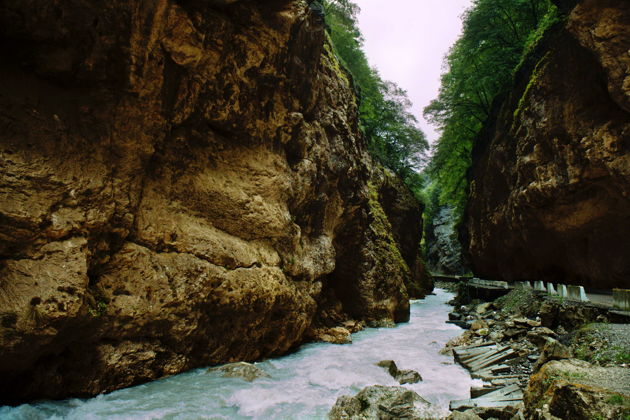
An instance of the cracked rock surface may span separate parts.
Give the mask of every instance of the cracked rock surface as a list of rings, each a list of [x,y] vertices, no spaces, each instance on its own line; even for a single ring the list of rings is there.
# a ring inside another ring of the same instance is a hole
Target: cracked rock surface
[[[0,5],[0,286],[0,402],[14,403],[36,399],[96,395],[200,366],[275,356],[346,322],[357,325],[407,320],[409,294],[419,296],[431,289],[417,252],[421,229],[421,208],[397,178],[373,165],[358,129],[357,105],[350,79],[333,57],[322,23],[302,1],[240,2],[113,1],[71,0],[64,2],[9,0]],[[396,190],[396,202],[384,197]]]

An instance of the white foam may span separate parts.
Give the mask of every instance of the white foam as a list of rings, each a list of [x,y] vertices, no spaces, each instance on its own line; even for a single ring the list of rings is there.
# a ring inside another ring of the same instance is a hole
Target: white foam
[[[470,386],[481,382],[471,380],[467,372],[453,362],[452,357],[438,354],[444,343],[462,332],[461,328],[445,323],[450,307],[445,303],[452,298],[452,294],[438,290],[434,296],[429,296],[424,300],[411,302],[411,322],[391,328],[368,329],[353,335],[353,345],[336,345],[320,343],[303,346],[297,353],[257,364],[272,376],[249,383],[237,378],[222,378],[219,372],[208,373],[204,368],[86,400],[72,400],[25,405],[16,408],[0,407],[0,419],[50,419],[166,419],[204,418],[215,419],[325,419],[329,410],[340,395],[354,394],[364,387],[375,384],[399,385],[385,370],[374,364],[380,360],[393,359],[400,369],[415,369],[423,376],[422,383],[404,385],[432,403],[431,413],[437,417],[445,415],[450,400],[468,398]]]

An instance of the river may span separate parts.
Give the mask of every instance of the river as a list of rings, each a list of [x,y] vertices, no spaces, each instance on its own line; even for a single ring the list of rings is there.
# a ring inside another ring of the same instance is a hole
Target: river
[[[453,295],[438,288],[434,294],[422,300],[412,301],[410,322],[398,325],[394,328],[372,328],[353,334],[353,344],[343,345],[316,343],[304,345],[295,353],[256,364],[272,377],[256,379],[252,384],[238,378],[222,378],[218,372],[210,372],[203,368],[89,399],[70,399],[62,401],[33,403],[14,407],[0,407],[0,419],[198,419],[326,419],[330,409],[340,395],[354,394],[367,385],[399,385],[383,368],[374,365],[382,359],[393,359],[400,369],[414,369],[422,375],[424,381],[406,387],[415,391],[432,403],[432,414],[437,417],[447,414],[449,400],[469,398],[469,388],[475,383],[464,369],[454,363],[450,356],[440,355],[439,351],[447,341],[463,332],[459,327],[445,323],[450,308],[447,304]]]

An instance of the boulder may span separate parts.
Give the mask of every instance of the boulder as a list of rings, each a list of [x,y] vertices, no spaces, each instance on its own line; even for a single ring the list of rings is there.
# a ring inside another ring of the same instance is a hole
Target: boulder
[[[488,324],[485,321],[481,320],[475,320],[471,323],[470,328],[472,331],[476,331],[482,329],[486,329],[488,328]]]
[[[533,369],[534,372],[538,371],[544,364],[550,361],[555,360],[567,359],[572,357],[572,353],[571,349],[565,346],[558,341],[552,338],[548,338],[544,346],[541,354],[534,366]]]
[[[630,369],[617,367],[599,367],[580,360],[569,359],[549,362],[530,378],[529,384],[524,394],[525,412],[527,419],[583,419],[587,420],[596,419],[623,419],[630,415]]]
[[[417,371],[407,369],[403,370],[399,370],[396,364],[393,360],[384,360],[377,363],[376,365],[385,368],[393,378],[394,378],[401,384],[412,383],[416,383],[423,380],[421,376]]]
[[[396,419],[419,420],[427,418],[425,413],[431,404],[415,392],[399,386],[387,386],[375,385],[364,388],[356,396],[343,396],[339,397],[329,414],[329,420],[392,420]]]
[[[396,378],[401,385],[406,384],[411,384],[416,383],[422,381],[422,376],[416,371],[407,369],[405,370],[400,370]]]
[[[484,420],[476,414],[473,410],[467,410],[462,412],[458,411],[455,411],[450,414],[446,419],[447,420]]]
[[[477,314],[482,314],[486,313],[489,310],[494,308],[494,304],[491,302],[486,302],[488,303],[484,303],[477,305],[476,310]]]
[[[549,338],[556,337],[556,333],[552,330],[548,328],[544,327],[537,327],[527,332],[527,339],[534,344],[540,349],[542,349]]]
[[[448,315],[449,320],[453,321],[460,320],[462,319],[462,315],[460,313],[456,312],[450,312]]]
[[[214,372],[218,371],[223,373],[222,377],[240,378],[248,382],[252,382],[256,379],[264,377],[270,377],[270,375],[262,369],[250,363],[242,362],[235,362],[237,363],[232,363],[221,366],[208,369],[208,372]]]
[[[487,328],[482,328],[475,331],[476,334],[483,337],[483,336],[487,336],[489,333],[489,329]]]
[[[334,344],[347,344],[352,343],[352,339],[350,331],[344,327],[335,327],[331,328],[323,328],[313,329],[312,333],[312,338],[316,341],[320,341],[329,343]]]

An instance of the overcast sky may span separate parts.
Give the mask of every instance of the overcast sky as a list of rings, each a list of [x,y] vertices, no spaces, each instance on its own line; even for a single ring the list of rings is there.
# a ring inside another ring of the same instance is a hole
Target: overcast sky
[[[383,78],[394,82],[407,91],[413,103],[413,113],[418,118],[421,127],[431,142],[439,136],[424,119],[421,111],[437,96],[443,60],[449,48],[461,33],[461,16],[472,0],[354,0],[360,7],[359,24],[365,39],[364,49],[371,65],[376,67]]]

